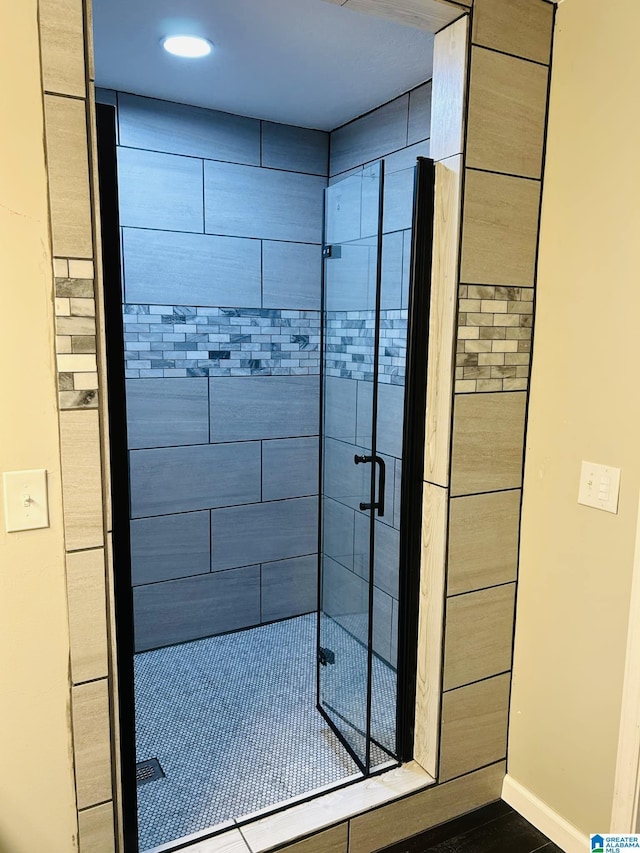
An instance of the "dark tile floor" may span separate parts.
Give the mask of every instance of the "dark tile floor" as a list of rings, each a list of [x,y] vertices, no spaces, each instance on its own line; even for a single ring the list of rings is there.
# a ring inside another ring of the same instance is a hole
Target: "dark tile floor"
[[[562,853],[561,849],[502,801],[501,800],[380,851],[380,853],[535,853]]]

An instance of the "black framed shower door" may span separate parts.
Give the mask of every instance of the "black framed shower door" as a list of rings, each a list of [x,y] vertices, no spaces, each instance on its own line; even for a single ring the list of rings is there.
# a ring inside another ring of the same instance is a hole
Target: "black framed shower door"
[[[355,512],[359,516],[358,547],[353,549],[368,590],[359,616],[364,616],[366,627],[352,628],[348,642],[355,636],[361,637],[358,653],[365,649],[366,682],[359,681],[360,718],[354,721],[370,743],[363,747],[353,734],[351,751],[365,758],[358,763],[368,772],[375,768],[375,741],[383,744],[386,755],[404,761],[412,757],[412,721],[415,687],[415,664],[419,555],[421,506],[424,400],[430,269],[433,173],[420,192],[420,170],[433,165],[425,160],[418,168],[418,193],[414,220],[410,293],[408,297],[409,333],[404,404],[402,461],[405,471],[414,472],[395,482],[401,493],[400,544],[400,571],[398,596],[397,721],[393,743],[376,731],[376,667],[383,658],[375,644],[376,621],[375,600],[377,525],[390,521],[390,505],[400,506],[400,501],[389,501],[390,471],[385,489],[380,481],[382,467],[376,460],[378,421],[373,396],[375,385],[371,380],[361,387],[360,422],[354,437],[360,458],[350,451],[349,472],[356,472],[363,486]],[[97,105],[97,115],[106,332],[113,523],[113,559],[118,568],[114,578],[118,692],[119,748],[122,768],[121,795],[125,849],[134,853],[138,848],[133,660],[134,650],[129,528],[129,495],[121,295],[117,178],[115,154],[115,116],[113,108]],[[361,179],[359,225],[369,237],[348,237],[342,242],[354,248],[351,258],[367,256],[368,299],[362,310],[374,311],[373,326],[362,326],[379,335],[385,301],[380,252],[385,240],[380,230],[384,184],[381,167],[368,169]],[[347,313],[344,322],[352,321],[348,304],[339,304],[348,288],[338,286],[332,311]],[[342,270],[348,272],[349,250],[342,256],[338,248],[326,264],[343,258]],[[380,343],[374,346],[370,372],[379,371]],[[343,400],[334,396],[335,412],[344,411]],[[345,435],[325,438],[346,445]],[[339,587],[335,589],[337,598],[346,599]],[[380,507],[379,494],[385,495],[385,507]],[[339,214],[348,212],[341,199]],[[360,502],[379,505],[361,509]],[[331,470],[340,471],[340,459]],[[377,231],[370,229],[375,217]]]
[[[404,245],[398,266],[398,233],[385,228],[385,161],[375,162],[330,185],[326,191],[322,329],[319,575],[317,688],[319,709],[365,776],[393,762],[412,759],[414,722],[427,351],[433,225],[434,163],[421,157],[416,166],[392,175],[393,189],[406,178],[413,182],[410,245]]]

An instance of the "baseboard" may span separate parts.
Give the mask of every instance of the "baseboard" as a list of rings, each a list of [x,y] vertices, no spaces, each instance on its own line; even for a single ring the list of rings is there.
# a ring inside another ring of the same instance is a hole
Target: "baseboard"
[[[566,853],[586,853],[590,848],[589,839],[575,827],[527,789],[508,775],[503,780],[502,799],[506,802],[558,846]]]

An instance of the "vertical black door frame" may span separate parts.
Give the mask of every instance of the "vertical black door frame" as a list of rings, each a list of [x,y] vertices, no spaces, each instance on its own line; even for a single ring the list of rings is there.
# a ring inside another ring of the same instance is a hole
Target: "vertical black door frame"
[[[375,315],[374,336],[372,410],[371,467],[371,476],[369,560],[368,645],[367,699],[366,718],[367,723],[366,742],[366,773],[369,774],[371,769],[371,721],[373,697],[373,672],[374,598],[376,531],[376,500],[384,500],[384,496],[376,498],[376,490],[384,484],[381,478],[378,484],[377,448],[380,351],[382,276],[383,227],[385,180],[385,162],[383,158],[380,162],[380,176],[378,218]]]
[[[408,332],[403,432],[401,496],[398,650],[397,675],[398,682],[396,739],[398,760],[405,761],[412,760],[414,746],[420,580],[427,374],[431,287],[435,179],[435,165],[432,159],[418,158],[415,181],[411,263],[408,314]]]
[[[138,853],[138,826],[137,815],[134,677],[134,638],[133,597],[130,550],[128,444],[127,437],[124,340],[122,311],[123,297],[121,262],[116,149],[116,107],[96,103],[96,113],[104,298],[108,416],[110,447],[112,538],[116,636],[115,641],[118,693],[118,707],[112,710],[119,722],[119,757],[122,767],[120,798],[123,821],[124,846],[126,853]]]

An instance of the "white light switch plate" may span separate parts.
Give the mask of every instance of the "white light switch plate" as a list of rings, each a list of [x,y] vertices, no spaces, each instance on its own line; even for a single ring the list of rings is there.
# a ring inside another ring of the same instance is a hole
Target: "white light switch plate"
[[[581,472],[578,503],[613,513],[617,515],[621,469],[595,463],[583,461]]]
[[[47,472],[43,469],[12,472],[3,473],[5,524],[7,532],[14,532],[49,527],[48,511]]]

